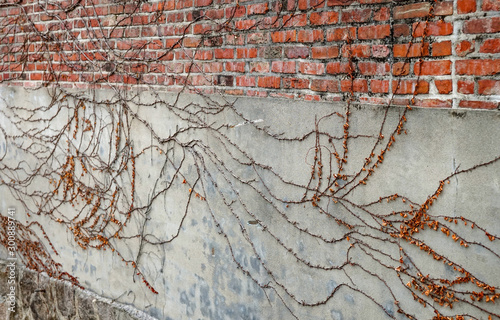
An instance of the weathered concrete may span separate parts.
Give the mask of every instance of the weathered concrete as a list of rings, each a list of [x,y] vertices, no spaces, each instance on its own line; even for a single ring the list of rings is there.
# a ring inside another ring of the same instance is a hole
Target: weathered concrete
[[[200,188],[208,201],[192,201],[178,238],[171,243],[155,246],[147,245],[139,258],[139,266],[160,294],[154,295],[134,277],[134,271],[109,251],[83,251],[74,246],[72,239],[58,223],[33,217],[43,223],[60,256],[56,257],[67,271],[78,277],[82,285],[100,295],[134,306],[159,319],[288,319],[293,318],[276,293],[280,293],[291,310],[301,319],[367,319],[400,318],[391,293],[382,283],[355,267],[349,267],[347,272],[312,269],[299,263],[270,236],[271,232],[312,264],[338,265],[346,259],[349,243],[334,245],[322,243],[292,228],[263,197],[271,197],[261,183],[254,184],[261,193],[239,181],[228,182],[214,164],[207,164],[211,175],[218,183],[216,188],[207,178]],[[354,189],[348,200],[358,203],[368,203],[396,193],[421,204],[436,190],[440,181],[456,170],[465,169],[500,156],[500,111],[436,110],[416,108],[407,115],[406,134],[397,136],[397,141],[367,185]],[[305,185],[309,178],[314,155],[314,134],[301,141],[275,140],[257,128],[268,128],[270,133],[283,133],[282,138],[300,137],[314,129],[315,120],[332,112],[344,113],[344,106],[339,104],[295,102],[267,99],[242,98],[235,101],[235,108],[254,124],[245,123],[229,111],[210,118],[216,123],[231,125],[224,131],[228,138],[259,163],[269,166],[286,181]],[[500,235],[500,162],[454,177],[432,209],[432,214],[473,219],[492,234]],[[498,262],[498,241],[489,242],[482,232],[478,234],[468,228],[460,229],[469,239],[484,243],[485,247],[474,246],[464,249],[440,233],[422,232],[421,238],[474,272],[477,278],[499,287],[500,269],[490,264]],[[356,105],[351,109],[350,134],[358,137],[349,139],[349,161],[345,170],[347,174],[356,172],[369,154],[385,113],[385,108]],[[173,191],[157,201],[150,211],[144,226],[151,239],[167,240],[174,234],[182,218],[187,188],[179,182]],[[231,159],[215,135],[203,132],[179,136],[187,141],[195,136],[214,149],[230,170],[240,177],[264,182],[276,196],[299,201],[304,190],[283,184],[271,173],[240,164]],[[383,268],[362,252],[352,251],[353,261],[382,276],[404,306],[420,319],[429,319],[434,315],[430,308],[422,309],[401,285],[394,273]],[[309,230],[329,238],[341,238],[347,233],[309,204],[290,207],[287,216]],[[262,285],[271,280],[258,256],[288,290],[299,300],[311,302],[324,300],[338,286],[346,283],[373,296],[385,311],[377,306],[366,296],[343,286],[326,304],[315,307],[301,307],[287,298],[282,289],[262,289],[237,266],[231,255]],[[146,203],[163,163],[161,158],[154,154],[137,160],[137,200]],[[165,109],[143,107],[136,111],[146,119],[154,130],[165,137],[184,122],[174,119]],[[25,92],[20,89],[2,87],[0,93],[5,100],[0,106],[48,103],[49,97],[42,92]],[[77,296],[71,303],[57,306],[57,313],[82,315],[84,311],[97,312],[99,305],[87,299],[88,308]],[[135,120],[132,124],[134,147],[138,150],[151,143],[150,130]],[[447,276],[454,274],[448,266],[431,260],[418,265],[424,274]],[[382,132],[387,138],[395,128],[403,109],[391,106]],[[319,129],[341,137],[343,121],[336,116],[319,123]],[[0,213],[17,206],[20,222],[28,218],[3,186]],[[139,241],[131,240],[117,245],[128,257],[137,257]],[[352,223],[343,208],[330,203],[329,212]],[[397,250],[379,241],[364,240],[396,257]],[[180,105],[205,101],[198,96],[184,95],[178,100]],[[185,174],[188,178],[196,175],[194,160],[187,160]],[[112,99],[112,92],[98,91],[97,99]],[[38,305],[38,295],[26,293],[32,306]],[[389,213],[396,207],[373,208],[376,212]],[[222,196],[235,201],[231,213]],[[140,102],[154,101],[148,93],[142,93]],[[427,254],[408,248],[416,256],[427,260]],[[230,151],[242,160],[246,159],[233,146]],[[234,251],[230,251],[226,239],[218,233],[223,230]],[[139,228],[144,221],[138,218],[131,228]],[[498,303],[488,309],[500,314]],[[273,203],[283,211],[288,210],[283,203]],[[5,161],[15,161],[15,155],[9,154]],[[468,308],[457,307],[459,312],[470,312]],[[175,97],[164,95],[163,99],[172,101]],[[9,128],[4,118],[0,125]],[[266,225],[254,224],[256,218]],[[477,318],[487,318],[483,312]]]

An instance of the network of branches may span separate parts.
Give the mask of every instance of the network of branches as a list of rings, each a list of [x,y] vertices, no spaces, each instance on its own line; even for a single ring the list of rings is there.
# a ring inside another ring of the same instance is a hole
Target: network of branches
[[[435,191],[423,202],[409,195],[389,194],[367,202],[353,194],[371,186],[370,182],[406,130],[405,125],[419,90],[417,85],[406,107],[400,107],[397,122],[388,121],[392,97],[385,107],[377,131],[369,135],[353,133],[350,121],[357,98],[353,88],[357,73],[350,47],[354,40],[347,37],[343,44],[348,54],[342,59],[349,67],[343,79],[351,82],[351,89],[343,94],[344,111],[330,113],[317,118],[307,133],[298,136],[259,125],[239,110],[235,101],[224,96],[219,77],[212,77],[197,58],[207,47],[220,46],[223,35],[241,35],[257,29],[279,29],[285,13],[289,20],[302,11],[284,2],[274,2],[275,16],[255,21],[254,25],[241,29],[232,22],[239,4],[221,3],[220,7],[234,14],[223,18],[210,16],[199,10],[190,12],[190,21],[175,25],[164,11],[167,2],[109,1],[107,15],[93,0],[53,1],[0,2],[0,9],[10,14],[1,17],[1,71],[3,85],[31,82],[50,92],[51,103],[35,106],[10,104],[0,110],[2,119],[1,140],[6,146],[0,157],[1,188],[6,188],[34,220],[61,224],[81,250],[110,250],[141,279],[153,294],[158,294],[155,284],[143,270],[143,257],[151,248],[175,245],[194,202],[200,202],[209,213],[237,268],[267,294],[273,292],[293,317],[300,318],[301,308],[325,306],[342,291],[350,291],[366,298],[390,318],[417,319],[419,315],[415,305],[432,310],[436,319],[467,319],[500,318],[496,301],[500,296],[496,287],[456,260],[454,252],[477,247],[488,253],[494,266],[500,262],[497,235],[470,219],[432,210],[432,206],[446,190],[451,178],[471,174],[499,161],[497,157],[471,167],[455,171],[437,181]],[[246,123],[262,140],[262,144],[277,144],[292,149],[298,145],[307,146],[308,180],[297,181],[285,176],[279,169],[257,160],[252,151],[244,149],[233,133],[238,123]],[[58,254],[44,230],[43,223],[18,221],[19,255],[27,268],[79,283],[52,258]],[[264,239],[290,263],[290,270],[308,269],[319,277],[335,279],[337,286],[319,291],[317,297],[303,296],[300,287],[293,286],[262,254],[256,243],[257,238]],[[180,193],[186,196],[176,198],[184,204],[169,218],[178,223],[172,234],[158,235],[147,230],[151,214],[167,195]],[[178,39],[163,46],[160,37],[119,42],[115,34],[125,35],[140,23],[147,27],[164,27],[179,35]],[[358,280],[367,277],[382,287],[393,302],[397,313],[392,312],[383,302],[387,299],[375,295]],[[244,264],[235,252],[240,243],[244,241],[246,253],[256,258],[265,272],[257,273]],[[437,248],[421,234],[445,237],[455,249],[449,252]],[[348,157],[350,148],[361,140],[370,145],[361,161]],[[450,266],[448,276],[427,274],[425,265],[433,262]],[[168,134],[151,119],[150,114],[157,112],[174,124]],[[206,29],[194,46],[188,40],[192,26],[202,22]],[[7,217],[1,214],[0,243],[7,247]],[[288,236],[318,244],[302,252]],[[421,22],[423,31],[434,18],[432,4],[429,13]],[[137,249],[132,257],[121,245],[135,242]],[[183,102],[183,93],[195,94],[201,101]],[[253,206],[257,202],[269,209],[265,216]],[[329,230],[316,229],[313,221],[323,221]],[[176,93],[169,99],[158,92],[158,88]],[[111,98],[99,98],[99,89],[107,89]],[[173,57],[182,57],[181,67],[171,62]],[[213,208],[221,205],[227,210],[226,216]],[[425,43],[425,30],[423,36],[410,41]],[[264,231],[258,234],[251,231],[256,225]],[[232,221],[232,225],[220,223],[222,219]],[[420,60],[418,54],[406,62]],[[155,169],[143,164],[155,162]],[[406,296],[414,297],[412,301],[401,300]],[[314,252],[325,252],[321,258]],[[150,136],[140,138],[138,132]]]

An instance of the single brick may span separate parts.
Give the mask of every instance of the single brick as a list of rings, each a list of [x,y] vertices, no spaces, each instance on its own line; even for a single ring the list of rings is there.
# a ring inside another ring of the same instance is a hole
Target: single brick
[[[247,14],[248,16],[252,15],[256,15],[265,14],[269,11],[268,3],[267,2],[263,2],[265,3],[262,3],[250,5],[247,6]]]
[[[479,80],[478,83],[478,93],[482,95],[500,95],[500,80]]]
[[[288,30],[284,31],[280,31],[272,32],[271,35],[272,41],[276,43],[276,42],[280,43],[289,42],[295,42],[296,40],[296,30]]]
[[[326,65],[326,72],[329,74],[344,74],[349,73],[349,64],[347,63],[335,62],[331,62]]]
[[[385,75],[390,72],[390,67],[389,63],[385,63],[365,62],[359,62],[358,64],[358,68],[361,74],[364,75]]]
[[[390,50],[388,46],[386,45],[373,45],[372,48],[372,55],[373,57],[382,58],[386,57],[390,54]]]
[[[310,17],[310,21],[311,25],[325,25],[334,24],[338,22],[339,15],[338,13],[333,11],[328,11],[330,12],[315,12],[311,13]]]
[[[392,65],[393,70],[392,71],[393,75],[398,76],[404,76],[409,74],[410,68],[410,63],[408,62],[397,62]]]
[[[366,22],[370,20],[372,11],[371,9],[359,9],[355,10],[347,11],[342,11],[342,22],[346,23],[359,22]]]
[[[272,64],[272,72],[281,73],[296,73],[296,65],[295,61],[273,61]]]
[[[195,0],[195,6],[197,7],[201,7],[208,6],[212,4],[213,0]]]
[[[475,12],[476,10],[476,0],[457,0],[457,11],[459,14],[463,14]]]
[[[456,53],[459,57],[463,57],[472,52],[474,52],[474,42],[470,42],[470,41],[465,40],[460,42],[455,46]]]
[[[429,43],[424,43],[422,46],[422,42],[418,42],[418,43],[408,44],[395,44],[393,47],[393,51],[394,57],[413,57],[428,56],[429,54]]]
[[[233,59],[234,57],[234,49],[216,49],[214,50],[215,58],[218,59]]]
[[[237,51],[237,58],[239,59],[252,58],[256,58],[258,53],[257,48],[238,48]]]
[[[283,16],[283,26],[286,27],[297,27],[306,26],[308,22],[307,15],[305,14],[298,14],[294,15],[287,15]]]
[[[479,52],[484,53],[500,53],[500,38],[497,38],[493,39],[488,39],[484,41],[480,48]]]
[[[382,39],[390,36],[390,25],[376,25],[372,26],[367,26],[359,27],[358,30],[358,38],[362,40],[369,39]]]
[[[311,90],[315,91],[324,92],[339,92],[338,87],[338,81],[336,80],[331,80],[315,79],[311,81]]]
[[[298,59],[296,58],[304,59],[308,57],[309,57],[310,48],[308,47],[288,47],[286,48],[285,49],[285,56],[290,59]]]
[[[373,19],[373,20],[378,21],[385,21],[389,20],[390,16],[390,11],[388,7],[383,7],[378,10],[374,12]]]
[[[253,77],[243,76],[239,76],[237,77],[236,78],[236,86],[241,87],[254,87],[256,84],[255,78]]]
[[[456,61],[455,66],[456,64],[456,70],[457,74],[462,75],[494,75],[500,72],[500,59],[492,60],[483,59],[485,60],[478,59],[476,60],[462,60]]]
[[[453,24],[449,22],[445,22],[440,20],[439,21],[426,23],[422,22],[417,22],[413,24],[412,33],[414,37],[422,37],[424,34],[424,30],[426,36],[440,36],[451,35],[453,31]]]
[[[393,11],[393,19],[402,19],[422,17],[428,16],[430,12],[430,2],[421,2],[417,3],[400,6],[395,7]]]
[[[339,56],[339,48],[336,46],[330,46],[326,47],[313,47],[312,50],[312,58],[315,59],[328,59],[335,58]]]
[[[482,109],[497,109],[499,106],[499,102],[481,101],[476,101],[464,100],[459,103],[459,107],[463,108]]]
[[[392,89],[393,93],[398,94],[427,94],[429,91],[429,85],[427,81],[420,80],[417,85],[417,80],[393,80],[392,83]]]
[[[233,76],[225,75],[218,75],[214,78],[216,78],[215,84],[221,86],[231,86],[231,88],[234,84],[234,78]]]
[[[225,63],[225,70],[229,72],[245,72],[245,62],[234,61],[230,61]]]
[[[452,80],[435,80],[434,82],[439,93],[442,94],[449,94],[452,90]]]
[[[457,90],[459,93],[466,94],[473,94],[474,92],[474,86],[475,82],[473,81],[457,81]]]
[[[258,87],[265,88],[276,88],[276,89],[280,87],[280,83],[281,79],[280,77],[268,76],[266,77],[259,77],[258,80]]]
[[[348,39],[355,39],[356,37],[356,28],[354,27],[346,27],[342,28],[338,28],[332,29],[327,30],[326,35],[327,41],[344,41]]]
[[[410,36],[410,26],[407,24],[397,24],[393,26],[393,33],[394,37]]]
[[[315,30],[299,30],[297,37],[298,42],[307,43],[320,42],[324,40],[324,37],[323,30],[317,29],[313,29]]]
[[[451,41],[445,41],[441,42],[437,42],[432,44],[432,56],[447,56],[452,54],[452,50]]]
[[[360,44],[358,45],[344,45],[342,48],[342,56],[344,57],[348,57],[350,53],[353,57],[362,57],[367,58],[365,57],[370,57],[371,53],[371,50],[370,45]]]
[[[260,44],[269,43],[269,34],[267,33],[262,33],[258,32],[260,33],[251,33],[247,35],[247,44]]]
[[[494,17],[492,18],[476,19],[467,21],[464,23],[463,32],[469,34],[493,33],[500,32],[500,17]]]
[[[299,62],[299,69],[300,73],[312,75],[320,75],[325,73],[325,67],[324,63],[303,62]]]
[[[441,2],[435,2],[434,7],[433,14],[436,16],[445,16],[452,15],[453,13],[453,1],[443,1]]]
[[[414,66],[414,71],[415,75],[451,75],[451,60],[440,60],[438,61],[430,61],[416,62]]]
[[[496,0],[483,0],[482,10],[485,11],[500,11],[500,1]]]
[[[389,81],[387,80],[370,80],[370,91],[373,93],[388,93],[389,91]]]
[[[246,20],[239,20],[235,22],[235,28],[239,30],[249,30],[255,27],[257,23],[256,20],[250,19]]]
[[[269,72],[270,68],[269,63],[267,62],[254,61],[249,63],[249,70],[250,72],[261,73],[265,73]]]
[[[327,3],[328,6],[346,6],[351,4],[355,1],[353,0],[328,0]]]
[[[450,100],[430,99],[417,99],[415,103],[416,106],[428,108],[451,108],[452,106],[452,101]]]
[[[354,81],[348,80],[341,80],[341,91],[344,92],[351,92],[349,91],[358,92],[368,92],[368,83],[366,79],[354,79]]]
[[[308,89],[309,87],[310,82],[308,79],[292,78],[282,78],[283,86],[284,89],[288,89],[292,88],[299,89]]]

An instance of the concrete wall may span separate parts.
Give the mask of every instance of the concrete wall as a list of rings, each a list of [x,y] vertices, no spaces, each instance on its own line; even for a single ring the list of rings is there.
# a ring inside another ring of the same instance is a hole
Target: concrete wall
[[[15,207],[18,221],[40,221],[59,254],[52,257],[67,271],[78,278],[81,285],[101,296],[133,306],[158,319],[293,319],[294,315],[301,319],[404,319],[397,307],[419,319],[431,319],[436,308],[444,315],[468,314],[478,319],[500,318],[500,303],[472,302],[468,294],[450,310],[415,290],[428,303],[426,308],[416,302],[406,284],[419,272],[432,278],[453,280],[465,275],[452,269],[458,266],[465,269],[479,281],[498,288],[500,279],[498,238],[500,231],[500,161],[455,175],[445,182],[443,192],[428,212],[431,220],[440,222],[437,232],[426,227],[413,236],[446,258],[436,261],[426,252],[381,228],[382,219],[392,220],[399,233],[399,224],[391,212],[408,210],[409,203],[418,208],[439,188],[439,182],[458,170],[464,170],[497,158],[500,154],[500,112],[494,111],[413,109],[406,114],[405,134],[395,135],[396,141],[365,185],[360,185],[348,193],[340,191],[335,197],[326,195],[313,207],[310,191],[303,202],[304,187],[310,180],[316,140],[322,151],[325,178],[334,173],[327,170],[332,148],[325,133],[342,138],[344,120],[336,115],[325,118],[318,124],[319,138],[314,134],[315,122],[334,111],[345,115],[345,105],[340,103],[313,103],[261,98],[241,98],[215,115],[203,114],[208,127],[178,134],[178,142],[187,142],[197,138],[224,163],[225,169],[202,146],[180,148],[158,143],[151,130],[164,139],[189,123],[175,118],[175,110],[164,105],[148,106],[151,101],[167,101],[180,110],[184,107],[206,109],[209,100],[195,95],[154,95],[150,92],[142,92],[127,105],[137,114],[130,121],[130,134],[136,154],[147,145],[157,144],[168,149],[163,153],[148,149],[136,159],[135,208],[146,204],[162,186],[172,185],[169,191],[160,194],[149,208],[136,210],[123,235],[143,234],[147,240],[167,241],[180,230],[179,236],[171,242],[154,245],[141,242],[136,238],[112,242],[123,257],[133,259],[158,294],[152,293],[135,274],[136,270],[111,251],[83,250],[77,246],[66,226],[46,216],[27,215],[11,185],[2,184],[0,212],[5,215],[8,207]],[[405,108],[353,104],[350,108],[348,160],[343,171],[349,181],[362,167],[381,131],[386,144],[396,129]],[[30,91],[15,87],[0,87],[1,109],[47,105],[51,100],[46,90]],[[23,153],[3,135],[0,146],[4,165],[18,162]],[[183,176],[174,179],[171,167],[162,171],[167,156],[177,164],[183,151],[187,157],[180,170]],[[101,90],[81,94],[100,101],[117,97],[115,92]],[[200,181],[193,189],[207,200],[193,197],[186,212],[187,197],[201,167]],[[54,119],[53,128],[61,128],[75,105],[69,100],[69,111]],[[457,290],[476,292],[484,290],[470,283],[453,286]],[[7,133],[15,131],[5,115],[0,124]],[[46,190],[52,188],[43,181],[34,181],[33,189]],[[469,244],[466,249],[450,237],[454,232]],[[74,214],[69,204],[57,209],[71,218]],[[369,204],[396,193],[400,196],[395,200]],[[98,146],[109,149],[109,142],[103,134]],[[33,199],[22,199],[31,209],[36,207]],[[449,238],[439,229],[446,226],[452,230]],[[19,302],[31,294],[20,289]],[[351,229],[336,223],[336,219],[355,226]],[[342,150],[342,140],[334,140],[337,150]],[[459,223],[445,221],[445,217],[456,217]],[[490,242],[485,231],[497,238]],[[222,143],[220,131],[229,142]],[[400,249],[406,253],[400,263]],[[332,244],[321,239],[337,239]],[[123,187],[127,189],[127,180],[122,178]],[[221,96],[211,98],[223,103]],[[97,114],[102,105],[91,110]],[[466,227],[460,216],[469,222]],[[339,180],[340,188],[347,182]],[[379,154],[380,144],[373,153]],[[310,189],[315,190],[316,178]]]

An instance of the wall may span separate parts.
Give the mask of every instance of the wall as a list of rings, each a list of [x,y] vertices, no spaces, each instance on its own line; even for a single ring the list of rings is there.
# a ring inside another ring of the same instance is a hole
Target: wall
[[[17,255],[33,267],[64,277],[63,270],[77,277],[79,284],[99,295],[131,305],[158,319],[408,319],[430,319],[438,313],[458,319],[467,314],[480,319],[499,318],[498,295],[498,285],[500,185],[499,113],[492,111],[388,107],[311,102],[294,102],[246,97],[233,102],[219,96],[160,94],[149,91],[131,91],[119,97],[127,104],[116,104],[117,93],[111,90],[64,92],[75,96],[58,103],[50,89],[31,91],[15,87],[2,87],[5,132],[2,138],[2,216],[10,206],[16,208],[19,242],[41,243],[61,269],[53,268],[50,259],[41,264],[29,259],[43,250],[32,252],[20,243]],[[44,136],[53,153],[38,153],[24,142]],[[75,184],[96,194],[90,204],[83,199],[89,195],[63,196],[63,191],[76,192]],[[115,155],[115,123],[124,123],[117,161]],[[25,221],[41,223],[46,234],[35,224],[30,228],[39,238],[21,231]],[[74,156],[75,171],[71,180],[64,164],[68,156]],[[33,132],[50,118],[51,131]],[[86,120],[96,117],[96,128],[86,132]],[[133,144],[134,158],[127,160],[127,143]],[[339,151],[343,170],[330,151]],[[63,137],[54,144],[48,141],[61,133]],[[14,127],[14,119],[24,119],[21,127]],[[26,130],[23,139],[16,139],[18,130]],[[38,116],[38,126],[29,122]],[[344,118],[349,110],[348,129]],[[341,151],[346,140],[348,153]],[[16,168],[22,158],[27,164]],[[83,162],[89,171],[79,169]],[[72,116],[78,110],[78,121]]]
[[[78,87],[136,84],[151,85],[156,90],[180,90],[186,82],[207,93],[218,91],[228,95],[270,97],[306,100],[343,101],[346,94],[353,94],[359,101],[370,104],[408,104],[414,92],[420,94],[414,104],[425,107],[497,109],[500,95],[498,79],[500,64],[498,57],[500,23],[497,2],[492,0],[457,0],[453,1],[319,0],[255,1],[203,0],[132,2],[105,0],[65,1],[59,5],[43,1],[4,2],[0,11],[4,35],[0,51],[3,55],[0,80],[29,87],[58,82],[62,87]]]

